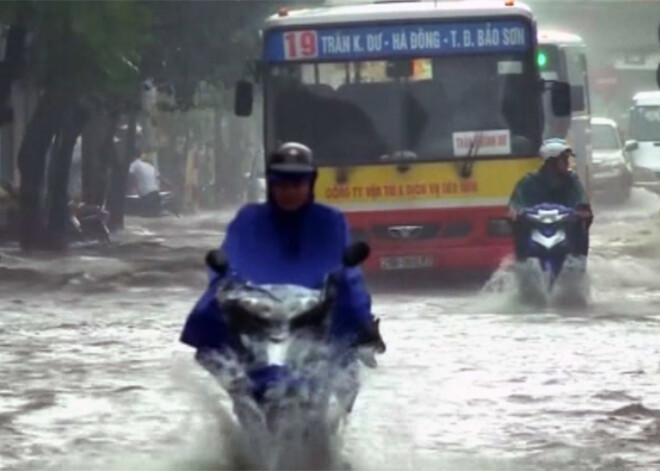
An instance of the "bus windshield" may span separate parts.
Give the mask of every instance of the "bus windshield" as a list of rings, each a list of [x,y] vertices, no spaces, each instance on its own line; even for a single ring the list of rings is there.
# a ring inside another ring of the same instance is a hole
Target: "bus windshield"
[[[347,26],[321,25],[298,30],[273,29],[266,32],[264,50],[268,65],[266,76],[266,138],[270,148],[284,141],[302,141],[313,147],[321,165],[336,166],[408,161],[433,161],[467,157],[484,158],[529,156],[539,145],[542,133],[542,119],[537,67],[532,52],[532,26],[524,18],[471,18],[470,20],[444,19],[438,22],[361,24]]]
[[[660,106],[641,106],[633,109],[630,118],[630,130],[631,138],[644,142],[645,141],[660,141]]]
[[[465,156],[529,156],[538,146],[542,129],[538,106],[539,96],[533,61],[522,54],[508,54],[416,58],[412,60],[374,60],[312,63],[291,63],[271,65],[268,72],[266,97],[268,142],[274,146],[277,142],[294,141],[305,142],[314,149],[320,165],[347,165],[408,160],[425,161],[447,159]],[[480,142],[466,150],[464,142]],[[410,71],[408,75],[397,74],[397,69]]]

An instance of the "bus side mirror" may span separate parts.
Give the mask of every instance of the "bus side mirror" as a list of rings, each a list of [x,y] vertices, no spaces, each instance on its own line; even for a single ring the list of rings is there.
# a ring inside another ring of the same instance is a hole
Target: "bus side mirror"
[[[659,64],[657,69],[656,70],[656,84],[657,82],[659,89],[660,87],[660,64]]]
[[[240,117],[247,117],[252,114],[253,100],[253,84],[249,81],[245,80],[241,80],[237,82],[235,90],[235,95],[234,110],[236,115]]]
[[[586,109],[585,96],[585,91],[583,86],[578,85],[576,86],[571,86],[570,90],[571,104],[571,112],[581,112]]]
[[[558,82],[554,81],[551,86],[551,105],[554,116],[559,117],[567,117],[571,115],[571,88],[569,84],[565,82]]]

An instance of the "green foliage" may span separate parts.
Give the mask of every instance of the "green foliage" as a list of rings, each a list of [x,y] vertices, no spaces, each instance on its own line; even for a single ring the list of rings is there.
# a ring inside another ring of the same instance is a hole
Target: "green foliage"
[[[83,80],[99,78],[101,87],[111,92],[125,92],[131,89],[140,77],[139,69],[142,49],[148,39],[149,23],[148,12],[140,5],[134,2],[122,1],[106,1],[104,2],[90,2],[70,3],[71,28],[81,45],[81,71]]]
[[[178,107],[183,110],[195,106],[195,97],[201,83],[206,83],[218,89],[227,89],[242,74],[247,60],[258,57],[260,50],[258,32],[267,16],[275,12],[280,5],[279,1],[231,0],[220,1],[128,0],[66,1],[56,0],[0,1],[0,21],[6,24],[23,23],[31,34],[28,62],[28,71],[39,85],[75,90],[79,93],[115,97],[135,96],[139,81],[152,77],[159,86],[173,89]]]
[[[146,44],[149,30],[149,18],[147,10],[140,4],[134,1],[98,1],[82,2],[60,1],[37,1],[28,0],[20,2],[4,2],[0,4],[0,18],[4,23],[23,22],[31,34],[28,62],[29,72],[39,85],[66,88],[74,88],[81,93],[126,93],[137,85],[139,78],[139,66],[142,48]]]
[[[154,77],[158,83],[168,83],[174,88],[177,104],[183,110],[196,105],[195,96],[200,83],[204,82],[218,89],[226,89],[242,74],[246,60],[258,58],[260,49],[258,32],[265,18],[277,10],[278,1],[256,1],[240,0],[218,1],[159,2],[145,0],[144,4],[150,10],[153,20],[151,41],[145,55],[145,66],[143,71],[147,76]]]

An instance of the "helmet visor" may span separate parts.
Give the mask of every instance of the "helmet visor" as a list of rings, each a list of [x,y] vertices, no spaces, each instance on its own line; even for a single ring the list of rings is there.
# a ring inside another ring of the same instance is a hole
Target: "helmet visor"
[[[315,170],[313,166],[307,163],[285,162],[279,163],[271,163],[268,167],[268,171],[271,172],[286,174],[312,174]]]
[[[314,179],[315,171],[308,166],[304,169],[298,169],[298,171],[293,171],[287,167],[284,171],[280,169],[278,165],[269,167],[267,174],[267,180],[274,183],[279,182],[310,182]],[[282,164],[287,166],[292,164]]]

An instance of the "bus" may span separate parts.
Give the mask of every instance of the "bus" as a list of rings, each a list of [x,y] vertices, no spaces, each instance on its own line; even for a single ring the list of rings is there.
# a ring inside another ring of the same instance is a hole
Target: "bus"
[[[529,7],[511,0],[496,1],[412,1],[330,5],[293,11],[284,8],[268,19],[262,32],[263,56],[256,69],[263,87],[264,147],[266,154],[282,142],[297,141],[312,147],[319,169],[315,190],[317,200],[338,208],[346,214],[354,239],[368,241],[373,251],[365,266],[366,272],[414,269],[456,269],[493,271],[513,251],[506,204],[516,181],[539,167],[538,151],[543,135],[542,97],[544,92],[537,64],[537,35],[535,19]],[[567,84],[555,81],[546,84],[556,114],[570,114],[570,94]],[[252,110],[252,83],[242,79],[237,85],[235,106],[237,115],[248,116]]]
[[[544,107],[545,125],[544,138],[557,137],[566,139],[571,145],[576,155],[574,167],[589,195],[592,189],[592,176],[591,109],[589,95],[589,81],[587,65],[586,45],[580,36],[565,32],[541,30],[538,35],[538,51],[537,60],[542,78],[546,80],[558,80],[569,84],[571,88],[571,115],[564,117],[557,117],[552,113],[549,96],[544,99]]]

